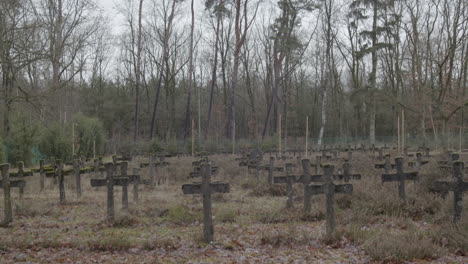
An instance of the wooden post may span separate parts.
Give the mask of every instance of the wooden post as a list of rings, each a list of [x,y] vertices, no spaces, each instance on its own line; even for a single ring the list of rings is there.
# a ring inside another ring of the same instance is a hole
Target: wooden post
[[[304,184],[303,182],[304,190],[304,213],[308,214],[311,210],[311,195],[308,188],[307,189],[307,185],[311,183],[310,170],[310,160],[308,159],[303,159],[302,162],[302,166],[304,177]],[[316,164],[317,167],[320,164]]]
[[[74,159],[73,164],[74,173],[75,179],[75,186],[76,190],[77,198],[80,199],[82,194],[81,185],[80,168],[80,162],[78,159]]]
[[[202,180],[202,185],[201,185],[203,197],[203,201],[204,223],[204,239],[207,244],[213,241],[214,235],[214,230],[212,218],[211,190],[210,188],[211,178],[211,166],[209,162],[202,162],[201,166]]]
[[[96,156],[96,142],[93,138],[93,160]]]
[[[114,164],[112,163],[106,163],[105,165],[107,173],[107,220],[111,223],[113,223],[115,218],[114,207],[114,201],[113,182],[113,178]]]
[[[63,204],[65,203],[65,191],[64,180],[64,176],[62,172],[63,168],[63,165],[62,160],[58,159],[57,161],[56,159],[56,177],[58,177],[59,183],[59,189],[60,203]]]
[[[40,175],[40,191],[42,192],[44,190],[45,186],[45,177],[44,162],[45,162],[42,158],[39,162],[40,167],[39,171]]]
[[[309,124],[308,126],[309,120],[309,118],[310,117],[306,116],[306,130],[305,147],[305,157],[307,160],[308,156],[308,145],[309,129]]]
[[[11,197],[10,187],[9,174],[8,169],[9,171],[9,164],[5,163],[6,164],[0,164],[0,168],[2,176],[2,184],[4,196],[4,219],[1,224],[0,226],[5,227],[10,223],[14,220],[13,219]]]

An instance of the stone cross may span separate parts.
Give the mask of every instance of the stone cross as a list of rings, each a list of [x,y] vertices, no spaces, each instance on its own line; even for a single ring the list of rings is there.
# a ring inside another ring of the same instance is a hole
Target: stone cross
[[[384,149],[380,148],[378,150],[378,160],[381,161],[383,160],[383,150]]]
[[[375,168],[378,169],[384,169],[385,171],[385,173],[389,173],[396,165],[390,163],[390,154],[386,154],[384,163],[381,163],[375,164]]]
[[[113,223],[115,219],[114,202],[114,186],[128,186],[128,181],[129,183],[128,177],[114,177],[115,167],[115,163],[106,163],[105,166],[107,174],[106,179],[91,179],[91,186],[96,187],[107,186],[107,218],[108,222]],[[123,188],[122,203],[124,208],[128,208],[128,192],[125,194],[126,188]]]
[[[323,168],[324,172],[324,185],[319,185],[311,184],[307,185],[307,191],[310,195],[314,195],[325,194],[326,198],[326,231],[327,237],[333,237],[335,230],[335,222],[334,199],[335,193],[353,193],[353,184],[343,184],[335,185],[332,180],[333,173],[334,169],[333,165],[326,164]]]
[[[56,159],[56,176],[58,177],[59,189],[59,193],[60,203],[63,204],[64,204],[66,199],[65,194],[64,176],[65,176],[63,172],[62,174],[63,169],[63,165],[62,160],[58,159],[57,161]]]
[[[437,192],[447,193],[451,190],[454,194],[454,209],[453,222],[456,223],[460,220],[461,216],[462,208],[462,198],[463,192],[468,192],[468,182],[463,181],[464,169],[464,163],[460,161],[455,161],[453,164],[453,176],[456,180],[452,182],[442,181],[436,181],[433,185],[433,190]]]
[[[42,158],[39,162],[40,168],[39,167],[40,179],[40,191],[42,192],[44,190],[45,186],[45,175],[44,162],[45,162]]]
[[[413,172],[405,173],[403,169],[403,164],[404,162],[403,157],[397,157],[396,159],[395,157],[396,170],[396,174],[384,174],[381,176],[382,180],[382,183],[389,182],[398,182],[399,184],[399,197],[402,201],[406,202],[405,183],[405,181],[409,180],[416,181],[418,180],[418,174],[417,172]]]
[[[73,162],[73,172],[75,179],[75,185],[77,198],[80,199],[82,194],[81,183],[81,179],[80,164],[80,160],[76,159],[74,159]]]
[[[204,236],[204,241],[209,244],[214,238],[214,229],[212,217],[212,207],[211,194],[216,192],[221,193],[227,193],[231,190],[229,184],[219,182],[211,183],[211,171],[212,171],[210,162],[204,160],[200,165],[201,169],[202,183],[186,184],[182,185],[182,190],[184,194],[203,194],[203,204],[204,224],[204,228],[203,232]]]
[[[448,165],[452,162],[456,161],[460,159],[460,155],[457,153],[453,153],[450,151],[448,151],[448,160],[438,161],[439,167],[442,170],[450,171],[452,170],[452,166]]]
[[[17,173],[12,172],[11,171],[9,176],[11,177],[15,177],[21,180],[24,179],[25,176],[33,176],[33,175],[32,171],[25,171],[24,168],[24,162],[20,161],[16,163],[18,164],[17,165],[18,169]],[[17,188],[19,188],[19,198],[22,199],[23,199],[24,193],[25,184],[23,185],[21,185]]]
[[[9,164],[0,164],[0,168],[2,177],[2,185],[4,196],[4,219],[0,224],[1,227],[7,227],[13,220],[12,207],[10,189],[10,182],[8,170],[9,170]]]

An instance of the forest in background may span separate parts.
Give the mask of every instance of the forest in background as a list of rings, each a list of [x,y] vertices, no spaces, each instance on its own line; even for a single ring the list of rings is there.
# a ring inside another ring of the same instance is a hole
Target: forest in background
[[[2,0],[0,4],[0,109],[0,160],[32,162],[39,157],[52,157],[68,159],[74,154],[90,157],[99,154],[129,151],[190,151],[194,134],[198,149],[231,150],[232,138],[241,147],[253,143],[272,149],[277,143],[277,135],[280,130],[284,148],[303,144],[307,116],[310,142],[316,145],[353,142],[380,143],[395,143],[398,134],[409,143],[462,148],[466,142],[464,128],[468,65],[468,2],[463,0],[263,0],[140,0],[116,1],[116,9],[122,18],[120,26],[113,24],[94,0]]]

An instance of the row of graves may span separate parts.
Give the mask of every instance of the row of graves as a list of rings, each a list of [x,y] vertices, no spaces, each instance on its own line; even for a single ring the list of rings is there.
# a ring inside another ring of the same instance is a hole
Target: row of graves
[[[301,151],[292,151],[281,155],[271,156],[264,163],[264,155],[261,151],[256,149],[243,153],[241,157],[235,159],[239,166],[247,168],[248,175],[255,177],[257,181],[261,182],[261,171],[267,171],[266,184],[273,185],[286,185],[286,208],[294,207],[294,184],[301,184],[304,190],[303,207],[304,214],[309,214],[312,207],[312,196],[319,195],[325,195],[326,221],[326,234],[329,238],[334,235],[336,227],[334,202],[336,195],[344,194],[353,195],[353,185],[362,179],[361,173],[351,173],[353,160],[353,151],[359,151],[365,153],[372,152],[371,157],[378,161],[374,164],[374,168],[383,170],[380,176],[382,184],[393,182],[398,183],[398,194],[401,201],[406,204],[406,181],[419,181],[419,175],[418,170],[423,166],[429,163],[430,153],[429,148],[418,149],[425,152],[408,153],[406,148],[403,156],[396,156],[392,164],[390,154],[383,153],[390,148],[370,148],[366,150],[364,146],[360,148],[348,149],[333,148],[320,150],[320,155],[315,156],[315,162],[311,163],[309,159],[301,159]],[[211,198],[211,193],[227,193],[231,190],[229,183],[211,181],[212,175],[216,175],[218,168],[206,157],[199,161],[193,162],[193,172],[189,174],[191,178],[201,177],[201,181],[190,184],[183,184],[182,189],[184,194],[201,194],[203,198],[204,224],[204,238],[206,242],[212,241],[214,233]],[[438,161],[441,170],[450,171],[454,181],[436,181],[432,183],[431,191],[444,197],[450,192],[454,193],[454,205],[453,222],[457,223],[460,219],[462,210],[462,194],[468,190],[468,183],[462,179],[465,172],[464,163],[459,160],[459,154],[448,152],[446,160]],[[332,162],[342,160],[342,168],[335,168]],[[284,166],[275,166],[275,160],[285,160]],[[405,161],[405,158],[416,158],[410,161]],[[406,165],[412,171],[405,171]],[[292,172],[295,167],[296,173]]]
[[[129,205],[128,192],[128,187],[133,187],[133,201],[138,204],[140,186],[144,185],[152,189],[161,182],[162,175],[158,173],[156,168],[170,166],[163,156],[149,155],[149,161],[138,164],[139,168],[133,168],[132,173],[129,173],[129,163],[132,158],[112,156],[112,162],[108,162],[104,163],[102,157],[94,159],[92,164],[86,166],[86,162],[90,162],[89,160],[79,159],[74,159],[72,163],[65,164],[62,160],[56,160],[50,164],[46,165],[44,160],[40,160],[39,167],[26,170],[23,162],[18,162],[15,170],[10,170],[10,163],[0,164],[0,186],[3,190],[4,202],[4,218],[0,224],[1,227],[9,226],[13,221],[12,200],[11,190],[18,189],[19,195],[19,200],[23,199],[25,187],[27,183],[26,177],[32,177],[36,174],[39,174],[39,189],[41,193],[45,190],[45,178],[51,178],[58,190],[59,204],[66,204],[66,198],[65,177],[69,176],[74,178],[74,192],[79,200],[82,195],[82,177],[85,175],[91,175],[90,182],[90,186],[95,188],[106,187],[107,193],[107,220],[111,223],[115,220],[114,205],[114,187],[122,187],[122,209],[127,210]],[[143,179],[140,175],[140,170],[149,167],[149,178]]]
[[[353,195],[353,185],[364,179],[360,173],[352,173],[354,152],[366,153],[376,161],[374,168],[384,170],[380,176],[382,184],[393,182],[398,183],[399,200],[406,202],[406,181],[419,181],[418,169],[428,163],[430,152],[424,147],[423,152],[409,153],[405,151],[405,156],[394,157],[393,164],[389,154],[383,153],[390,149],[372,147],[367,149],[363,146],[342,148],[340,146],[320,149],[313,163],[308,158],[302,158],[304,151],[294,151],[271,157],[265,160],[264,153],[255,149],[244,153],[235,160],[241,167],[245,167],[249,175],[253,175],[258,182],[262,181],[262,171],[267,172],[266,185],[286,185],[286,208],[294,207],[294,184],[301,184],[304,191],[303,210],[305,214],[309,214],[312,207],[312,196],[325,195],[326,221],[326,234],[330,237],[334,235],[336,227],[334,202],[336,195]],[[21,200],[26,182],[24,178],[39,173],[41,191],[44,187],[44,178],[51,177],[57,182],[60,202],[65,203],[64,176],[73,176],[75,180],[75,190],[77,197],[81,197],[81,174],[91,174],[90,185],[96,188],[106,188],[107,194],[106,218],[111,223],[115,220],[114,187],[122,188],[122,210],[128,210],[128,188],[133,186],[133,201],[139,202],[139,187],[143,185],[153,187],[164,179],[155,176],[157,170],[170,165],[163,156],[157,157],[150,155],[148,162],[139,163],[138,168],[134,169],[132,174],[128,173],[129,159],[114,157],[112,162],[103,163],[102,159],[95,159],[92,165],[86,166],[82,160],[76,160],[66,169],[59,159],[52,165],[46,165],[42,160],[39,167],[26,171],[22,163],[18,164],[17,171],[9,171],[9,164],[0,164],[1,180],[4,196],[5,217],[1,225],[7,227],[13,220],[10,189],[17,188]],[[230,193],[231,184],[212,180],[219,172],[219,168],[207,157],[203,157],[192,163],[192,171],[189,176],[195,182],[182,185],[182,192],[186,195],[201,195],[203,202],[203,232],[206,243],[214,240],[214,227],[212,213],[212,193]],[[431,191],[438,193],[444,197],[450,192],[454,193],[454,203],[453,223],[460,220],[462,209],[462,194],[468,190],[468,184],[463,178],[465,171],[464,164],[457,153],[447,153],[447,158],[438,162],[441,169],[452,174],[454,181],[437,181],[432,184]],[[143,168],[148,168],[150,177],[145,179],[141,178],[138,172]],[[332,164],[338,161],[343,164],[340,168]],[[274,163],[281,160],[285,166],[278,166]],[[405,171],[406,165],[412,171]],[[410,161],[405,161],[406,158],[414,158]]]

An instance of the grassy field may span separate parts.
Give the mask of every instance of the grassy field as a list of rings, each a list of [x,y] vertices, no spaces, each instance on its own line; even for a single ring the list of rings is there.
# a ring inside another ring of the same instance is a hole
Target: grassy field
[[[169,167],[157,170],[164,180],[153,191],[143,186],[138,205],[133,202],[130,188],[130,208],[128,212],[121,210],[121,191],[119,187],[115,188],[117,215],[115,224],[111,225],[106,222],[106,188],[91,188],[89,181],[92,175],[82,175],[83,196],[78,201],[74,192],[72,176],[66,179],[67,203],[60,206],[58,189],[48,178],[45,192],[39,193],[39,175],[28,178],[24,199],[20,202],[16,188],[13,192],[14,221],[9,228],[0,229],[0,263],[408,263],[468,263],[468,196],[463,201],[464,211],[460,223],[456,226],[451,224],[453,208],[453,195],[449,195],[445,200],[427,191],[428,184],[435,179],[452,180],[450,175],[439,171],[434,159],[420,171],[421,181],[407,184],[407,205],[399,201],[396,183],[381,183],[381,171],[373,169],[374,159],[365,154],[353,153],[352,173],[362,173],[361,181],[353,181],[354,193],[350,195],[336,195],[337,235],[333,238],[325,238],[325,197],[317,196],[313,198],[311,215],[304,215],[302,209],[302,185],[295,185],[296,200],[294,209],[285,209],[286,199],[286,186],[266,186],[266,172],[262,172],[262,181],[258,183],[254,175],[248,175],[247,168],[238,166],[234,156],[220,155],[209,157],[221,169],[212,179],[231,183],[231,193],[213,195],[215,242],[208,244],[202,243],[202,207],[201,196],[182,195],[181,185],[192,181],[188,177],[193,159],[188,157],[166,159],[171,163]],[[129,167],[136,167],[140,160],[134,160]],[[341,167],[342,161],[335,161],[336,167]],[[282,165],[285,161],[277,161],[275,165]],[[3,195],[1,195],[0,206],[3,207]],[[146,176],[145,168],[141,173]]]

